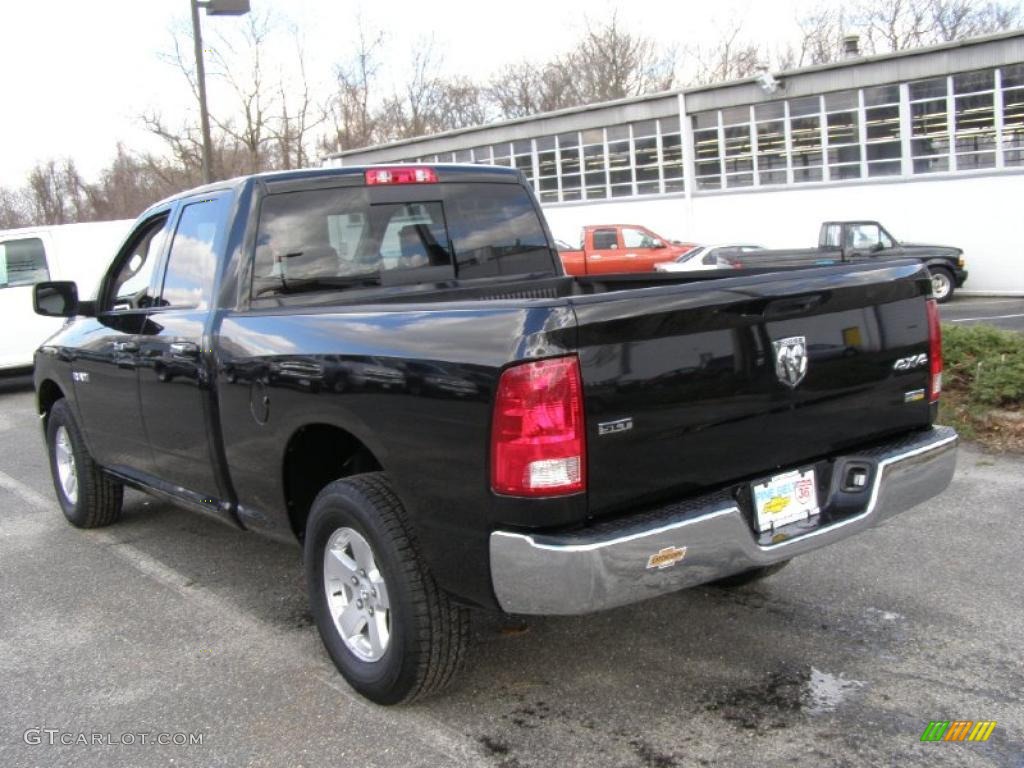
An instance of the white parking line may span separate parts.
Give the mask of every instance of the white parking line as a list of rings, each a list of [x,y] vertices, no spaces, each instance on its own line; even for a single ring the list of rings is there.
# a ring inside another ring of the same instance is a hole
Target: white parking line
[[[1017,313],[1019,314],[1014,314],[995,316],[951,319],[949,322],[970,322],[986,320],[993,320],[1019,318],[1024,317],[1024,313]]]
[[[150,579],[182,596],[192,606],[217,615],[220,620],[236,626],[240,635],[281,651],[292,638],[283,637],[228,600],[197,584],[180,572],[106,530],[82,531],[85,537],[105,547],[105,551],[114,554],[123,562]],[[384,709],[370,703],[350,689],[343,679],[319,660],[311,658],[311,665],[322,668],[313,670],[313,677],[340,695],[355,709],[358,716],[384,722],[389,728],[404,731],[421,743],[446,756],[450,765],[483,766],[488,764],[481,756],[474,742],[450,726],[423,712]],[[7,490],[38,510],[51,510],[59,516],[57,500],[43,496],[21,481],[0,470],[0,489]],[[305,653],[306,647],[295,644],[294,653]]]

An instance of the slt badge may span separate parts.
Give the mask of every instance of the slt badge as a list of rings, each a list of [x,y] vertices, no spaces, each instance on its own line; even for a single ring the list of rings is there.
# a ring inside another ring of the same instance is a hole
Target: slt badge
[[[791,388],[795,388],[805,377],[808,365],[806,339],[803,335],[772,341],[775,353],[775,370],[779,381]]]

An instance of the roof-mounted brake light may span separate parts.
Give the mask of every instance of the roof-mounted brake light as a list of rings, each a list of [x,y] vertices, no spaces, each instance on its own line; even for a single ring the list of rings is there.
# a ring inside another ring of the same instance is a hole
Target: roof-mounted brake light
[[[425,183],[438,183],[437,174],[433,168],[426,167],[400,166],[401,167],[377,168],[368,169],[365,173],[366,185],[387,185]]]

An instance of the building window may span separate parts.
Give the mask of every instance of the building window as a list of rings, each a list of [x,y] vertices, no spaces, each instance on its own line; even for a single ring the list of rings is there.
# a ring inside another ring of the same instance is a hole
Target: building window
[[[662,180],[665,193],[684,191],[684,179],[682,141],[679,117],[661,118],[659,122],[661,156]],[[639,188],[639,170],[638,172],[638,192]]]
[[[988,69],[953,76],[956,170],[986,169],[995,167],[996,132],[995,111],[994,70]]]
[[[573,201],[580,200],[582,196],[581,185],[580,141],[578,132],[560,134],[557,138],[559,175],[561,180],[561,200],[566,201]]]
[[[541,202],[558,202],[558,192],[556,140],[554,136],[547,136],[535,139],[537,152],[538,192]]]
[[[506,143],[492,145],[491,149],[492,153],[492,164],[507,167],[511,166],[510,144]]]
[[[722,110],[722,137],[724,153],[725,186],[729,188],[753,186],[753,152],[751,134],[750,107],[744,106]]]
[[[698,190],[709,189],[719,189],[721,185],[721,155],[719,144],[718,111],[713,111],[704,113],[695,114],[692,119],[693,126],[696,185]]]
[[[827,160],[829,180],[847,180],[861,177],[861,155],[859,121],[859,99],[857,90],[825,94]]]
[[[795,183],[822,181],[822,140],[820,106],[820,97],[812,96],[789,101],[789,126],[791,146],[791,161],[793,172],[793,179]]]
[[[755,125],[757,148],[758,183],[762,185],[785,184],[786,177],[785,127],[784,123],[785,107],[784,102],[778,101],[755,105]]]
[[[902,154],[900,128],[899,85],[886,85],[863,89],[865,133],[865,149],[867,164],[868,177],[898,175],[902,172],[901,158]]]
[[[477,147],[472,150],[473,158],[473,162],[477,164],[492,164],[492,149],[488,146],[480,146],[482,147]]]
[[[513,166],[524,173],[528,181],[533,184],[534,180],[533,159],[533,151],[532,140],[514,141],[512,145],[513,155]]]
[[[1003,115],[1003,126],[1002,145],[1004,166],[1024,166],[1024,63],[1001,69],[1001,80]]]
[[[941,77],[916,82],[909,84],[911,120],[911,153],[913,161],[913,170],[914,174],[949,171],[949,127],[947,77]]]
[[[592,129],[582,132],[584,176],[586,199],[602,199],[608,197],[605,155],[604,129]]]
[[[640,195],[660,193],[658,137],[658,128],[656,120],[648,120],[632,124],[633,150],[633,162],[636,184],[636,194]]]
[[[610,189],[612,197],[633,196],[632,154],[630,136],[630,126],[625,124],[608,127],[606,131]]]

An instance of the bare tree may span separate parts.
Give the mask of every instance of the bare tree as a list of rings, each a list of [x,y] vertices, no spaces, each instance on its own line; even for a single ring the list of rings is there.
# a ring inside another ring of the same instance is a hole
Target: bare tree
[[[721,31],[717,39],[710,46],[698,45],[691,46],[688,51],[689,59],[695,67],[691,82],[698,85],[703,85],[752,76],[760,69],[768,64],[767,56],[755,44],[741,38],[742,24],[737,20],[731,20]]]
[[[21,191],[5,188],[0,188],[0,230],[23,227],[30,225],[31,219],[27,209],[27,203]]]
[[[270,113],[277,108],[268,92],[263,63],[264,51],[273,25],[269,14],[249,13],[239,42],[234,42],[233,35],[217,34],[218,44],[209,51],[211,62],[211,76],[222,79],[235,98],[234,109],[211,112],[211,120],[217,128],[246,151],[248,159],[243,172],[256,173],[267,167],[266,146],[272,139],[269,127]],[[241,63],[247,56],[246,65]]]
[[[313,131],[326,121],[327,117],[323,109],[319,108],[308,80],[304,47],[297,31],[292,30],[298,68],[298,83],[293,87],[283,79],[279,84],[278,101],[280,112],[274,119],[270,131],[275,144],[275,166],[284,169],[300,168],[309,164],[308,148]]]
[[[86,186],[72,159],[66,157],[63,161],[51,160],[37,164],[29,174],[26,194],[30,215],[33,222],[39,224],[64,224],[91,220],[91,213],[86,193]]]
[[[329,135],[320,143],[325,151],[337,151],[366,146],[373,143],[376,127],[371,105],[371,98],[375,88],[380,66],[378,57],[384,41],[383,31],[368,32],[361,17],[358,17],[356,26],[358,33],[356,53],[352,60],[335,68],[336,90],[327,103],[325,118],[330,127]]]
[[[582,103],[617,99],[665,90],[671,87],[674,79],[675,59],[674,51],[662,51],[654,40],[628,31],[621,24],[616,11],[605,24],[598,26],[589,24],[581,39],[565,58],[564,67],[573,73],[577,98]]]

